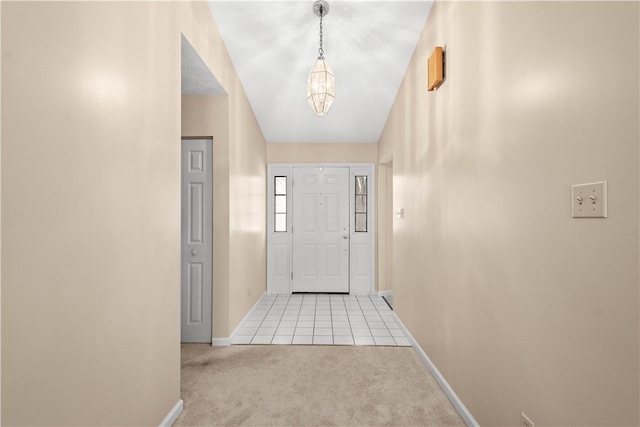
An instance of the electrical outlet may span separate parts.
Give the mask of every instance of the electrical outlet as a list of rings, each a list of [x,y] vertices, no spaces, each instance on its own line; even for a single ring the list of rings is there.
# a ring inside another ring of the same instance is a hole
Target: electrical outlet
[[[523,413],[521,413],[521,418],[520,427],[535,427],[535,424]]]

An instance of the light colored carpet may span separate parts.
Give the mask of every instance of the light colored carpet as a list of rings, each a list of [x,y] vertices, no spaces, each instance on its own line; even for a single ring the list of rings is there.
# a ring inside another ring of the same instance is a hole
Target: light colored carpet
[[[463,421],[418,356],[413,348],[402,347],[348,346],[299,346],[281,345],[213,347],[199,344],[182,344],[182,394],[184,409],[175,426],[236,425],[265,426],[269,425],[290,426],[380,425],[417,426],[465,426]]]

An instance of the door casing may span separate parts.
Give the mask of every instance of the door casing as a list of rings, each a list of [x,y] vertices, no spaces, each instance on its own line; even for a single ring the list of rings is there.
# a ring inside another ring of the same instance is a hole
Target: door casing
[[[350,250],[349,293],[356,295],[373,295],[377,294],[375,286],[375,235],[376,229],[375,206],[375,165],[371,163],[335,163],[303,164],[291,163],[285,164],[268,164],[267,176],[267,290],[267,294],[289,294],[293,293],[292,284],[293,262],[292,244],[293,236],[291,229],[293,206],[292,197],[287,197],[287,232],[275,232],[274,197],[274,180],[276,176],[287,177],[287,195],[293,195],[292,187],[293,167],[349,167],[350,182],[349,187],[349,230],[350,236],[349,240]],[[368,226],[367,232],[355,232],[355,176],[366,175],[369,189],[367,198]]]

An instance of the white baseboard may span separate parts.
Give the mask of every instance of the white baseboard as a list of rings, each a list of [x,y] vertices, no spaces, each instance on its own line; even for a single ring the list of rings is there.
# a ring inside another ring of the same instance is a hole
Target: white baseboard
[[[227,346],[231,345],[231,339],[227,337],[228,338],[212,338],[212,346]]]
[[[245,321],[252,313],[258,304],[261,300],[268,292],[265,291],[256,302],[253,306],[239,323],[229,337],[223,338],[212,338],[212,346],[229,346],[232,344],[233,338],[236,334]]]
[[[378,291],[377,294],[378,296],[382,297],[389,296],[393,296],[393,290],[386,290],[382,291]]]
[[[392,312],[394,318],[407,337],[418,354],[438,383],[465,422],[470,427],[479,427],[479,425],[470,412],[466,407],[428,356],[398,317],[396,313]]]
[[[183,410],[184,401],[181,398],[174,406],[162,421],[158,427],[171,427],[174,423]]]

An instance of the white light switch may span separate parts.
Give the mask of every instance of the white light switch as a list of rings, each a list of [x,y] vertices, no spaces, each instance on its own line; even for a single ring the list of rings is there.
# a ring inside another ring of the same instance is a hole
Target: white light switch
[[[404,218],[404,208],[399,208],[396,213],[397,218],[402,219]]]
[[[577,218],[607,218],[607,181],[593,183],[576,185],[572,185],[572,217]]]

